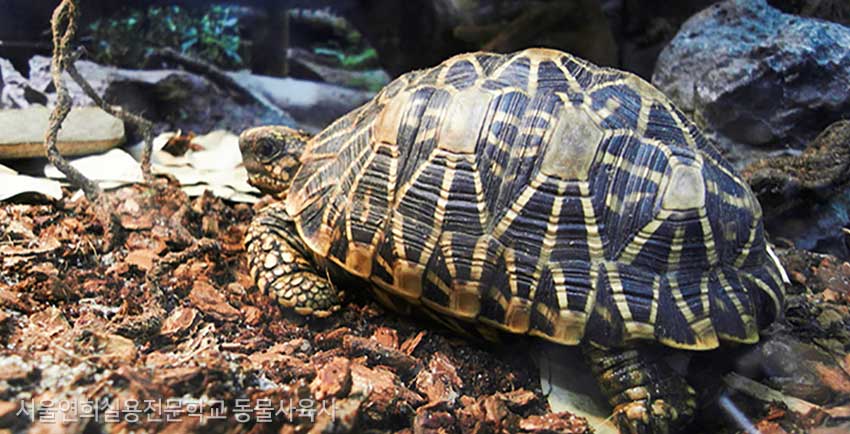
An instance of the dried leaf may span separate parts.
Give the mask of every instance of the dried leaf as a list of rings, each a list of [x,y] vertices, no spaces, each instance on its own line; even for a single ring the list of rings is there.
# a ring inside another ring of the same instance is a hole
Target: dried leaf
[[[163,150],[168,142],[176,137],[174,133],[163,133],[154,140],[153,172],[174,176],[181,183],[181,188],[191,197],[199,196],[209,190],[213,195],[233,201],[253,203],[258,200],[258,190],[248,184],[248,174],[242,163],[241,152],[238,146],[238,136],[226,131],[218,130],[202,136],[195,137],[192,141],[199,149],[189,149],[184,155],[175,156]]]
[[[61,199],[63,196],[60,183],[55,181],[42,178],[37,178],[29,176],[12,174],[0,172],[0,202],[15,196],[27,193],[36,193],[54,199]]]
[[[143,182],[143,176],[139,162],[122,149],[113,149],[105,153],[71,160],[70,164],[91,180],[97,182],[102,188],[109,189],[129,184]],[[47,165],[44,170],[45,176],[49,178],[64,179],[64,175],[51,165]]]

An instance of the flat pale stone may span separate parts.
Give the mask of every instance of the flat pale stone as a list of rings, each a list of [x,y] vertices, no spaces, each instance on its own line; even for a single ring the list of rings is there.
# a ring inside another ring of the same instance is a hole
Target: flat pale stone
[[[577,347],[567,347],[546,343],[539,347],[535,354],[540,370],[541,389],[548,392],[548,401],[553,412],[559,412],[566,411],[585,418],[596,433],[605,434],[617,434],[618,430],[611,422],[610,417],[612,410],[592,376],[590,369],[586,364]]]
[[[124,139],[124,126],[122,121],[96,107],[74,107],[63,122],[57,142],[60,152],[64,155],[82,155],[101,152],[120,144]],[[34,106],[29,108],[0,110],[0,159],[12,159],[40,157],[45,156],[43,143],[47,127],[50,110],[43,106]]]

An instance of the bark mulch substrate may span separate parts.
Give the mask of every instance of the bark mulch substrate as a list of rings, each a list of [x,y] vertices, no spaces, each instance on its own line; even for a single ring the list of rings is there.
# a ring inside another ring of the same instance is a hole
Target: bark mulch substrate
[[[85,198],[48,203],[2,204],[0,213],[0,430],[47,432],[101,432],[107,430],[210,430],[218,432],[431,432],[589,432],[586,422],[569,414],[550,412],[528,353],[513,346],[486,350],[428,325],[393,316],[364,297],[354,297],[341,312],[324,320],[285,316],[269,298],[257,292],[247,272],[241,240],[254,211],[245,204],[230,204],[208,195],[191,200],[173,186],[163,182],[155,188],[131,185],[112,192],[122,232],[113,251],[104,252],[103,229]]]

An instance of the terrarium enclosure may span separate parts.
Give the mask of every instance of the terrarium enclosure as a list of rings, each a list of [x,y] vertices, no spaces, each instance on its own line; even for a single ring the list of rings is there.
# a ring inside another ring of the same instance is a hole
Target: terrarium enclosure
[[[299,0],[207,1],[0,0],[0,432],[503,433],[850,433],[850,2],[843,0]]]

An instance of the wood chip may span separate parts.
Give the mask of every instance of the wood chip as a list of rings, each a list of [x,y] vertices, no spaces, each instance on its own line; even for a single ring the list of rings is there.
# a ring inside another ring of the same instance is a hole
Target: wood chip
[[[401,351],[408,355],[412,355],[416,348],[419,344],[426,333],[425,331],[419,331],[415,336],[404,341],[401,345]]]
[[[219,321],[234,321],[240,318],[240,312],[228,303],[223,295],[215,288],[207,282],[203,280],[197,280],[193,285],[192,290],[189,295],[190,302],[198,308],[203,313],[210,316]]]
[[[416,377],[415,383],[417,390],[427,396],[430,402],[444,402],[453,403],[458,396],[458,391],[463,385],[462,380],[458,377],[455,366],[452,363],[443,353],[436,352],[429,362],[428,368],[420,371]]]
[[[589,428],[585,419],[577,417],[569,413],[563,412],[561,413],[551,413],[543,415],[532,415],[520,421],[519,427],[522,431],[532,433],[562,433],[566,434],[573,433],[579,434],[592,433]]]
[[[146,271],[150,271],[153,267],[154,263],[158,256],[154,251],[144,249],[142,250],[135,250],[130,252],[125,259],[126,262],[136,266],[140,269]]]
[[[319,368],[316,377],[309,386],[315,398],[319,400],[324,400],[331,397],[341,397],[347,395],[351,388],[352,382],[351,371],[350,367],[351,363],[349,359],[342,357],[335,357]]]
[[[176,307],[164,321],[160,333],[164,336],[181,335],[191,328],[198,316],[198,312],[196,309],[189,307]]]
[[[382,345],[389,348],[398,349],[399,347],[399,341],[397,332],[395,329],[391,329],[387,327],[379,327],[373,332],[372,338]]]
[[[413,374],[419,369],[418,360],[398,350],[384,346],[375,340],[350,335],[346,335],[343,339],[343,345],[345,349],[354,355],[366,355],[371,363],[385,365],[395,370],[403,376],[408,376]]]

